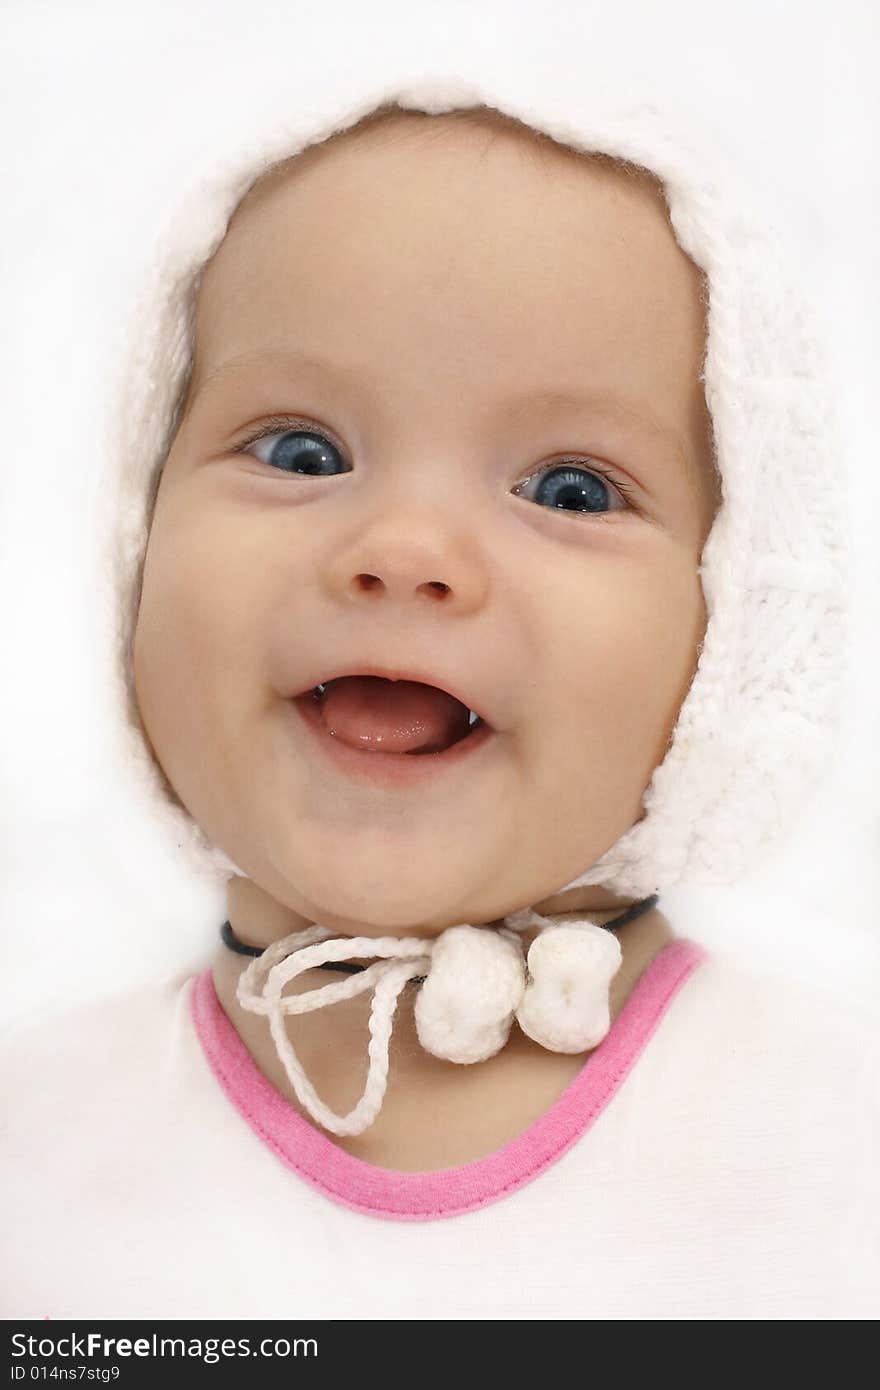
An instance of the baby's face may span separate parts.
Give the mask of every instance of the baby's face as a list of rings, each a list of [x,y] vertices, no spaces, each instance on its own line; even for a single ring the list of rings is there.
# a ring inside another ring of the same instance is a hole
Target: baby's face
[[[718,503],[708,417],[698,376],[705,332],[699,273],[677,245],[660,198],[649,183],[557,158],[543,165],[514,137],[443,126],[442,119],[380,128],[304,158],[242,203],[200,285],[195,370],[185,415],[165,466],[150,534],[135,644],[135,684],[152,746],[182,802],[209,834],[273,900],[342,932],[431,932],[456,922],[486,922],[547,899],[592,864],[641,814],[641,796],[665,750],[694,671],[706,618],[697,564]],[[437,685],[467,692],[495,731],[481,749],[410,784],[386,785],[339,768],[295,714],[289,697],[330,673],[368,666],[434,673]],[[302,464],[316,432],[325,438],[320,476]],[[273,416],[273,435],[238,448]]]

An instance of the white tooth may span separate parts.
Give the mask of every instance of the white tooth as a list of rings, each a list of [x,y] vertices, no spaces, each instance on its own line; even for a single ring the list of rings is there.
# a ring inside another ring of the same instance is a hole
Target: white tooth
[[[325,684],[318,684],[315,688],[319,696],[323,696],[325,689]]]
[[[469,710],[469,727],[473,727],[474,724],[479,721],[479,716],[471,710]]]

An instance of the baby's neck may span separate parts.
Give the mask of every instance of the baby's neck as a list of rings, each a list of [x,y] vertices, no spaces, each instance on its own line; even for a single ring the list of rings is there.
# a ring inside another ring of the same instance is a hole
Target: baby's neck
[[[389,1052],[389,1082],[382,1108],[373,1124],[361,1135],[341,1138],[315,1126],[346,1153],[378,1166],[401,1171],[428,1170],[467,1163],[496,1151],[544,1113],[580,1071],[589,1054],[557,1054],[542,1048],[514,1025],[507,1043],[500,1052],[482,1063],[465,1066],[436,1059],[421,1048],[415,1029],[413,1002],[418,986],[408,985],[399,998]],[[305,1071],[321,1097],[337,1114],[345,1114],[357,1103],[366,1081],[371,991],[310,1013],[285,1018],[288,1034]],[[220,945],[211,969],[220,1003],[260,1071],[303,1117],[316,1124],[297,1098],[272,1041],[266,1018],[243,1011],[235,996],[238,978],[250,961]],[[645,968],[675,936],[666,920],[656,907],[617,930],[623,961],[611,984],[609,1002],[612,1025]],[[319,968],[301,974],[287,993],[314,989],[343,977]],[[590,914],[602,923],[619,913]],[[527,946],[534,932],[523,934]]]

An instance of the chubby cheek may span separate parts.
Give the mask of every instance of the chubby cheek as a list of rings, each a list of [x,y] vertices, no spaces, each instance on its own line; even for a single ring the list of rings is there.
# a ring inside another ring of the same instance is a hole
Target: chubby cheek
[[[641,797],[657,765],[663,760],[683,700],[691,682],[705,625],[705,606],[695,563],[670,553],[664,566],[620,567],[614,581],[591,586],[591,602],[553,608],[555,615],[567,611],[568,623],[554,622],[539,702],[547,713],[540,721],[543,751],[534,770],[546,798],[569,815],[588,814],[596,825],[608,819],[612,840],[640,816]]]
[[[259,594],[259,570],[237,551],[231,537],[208,520],[169,516],[154,521],[145,560],[143,584],[133,650],[133,670],[138,703],[148,735],[172,782],[192,782],[232,749],[232,741],[265,702],[266,694],[258,682],[266,660],[260,657],[261,613],[265,611],[265,597]]]

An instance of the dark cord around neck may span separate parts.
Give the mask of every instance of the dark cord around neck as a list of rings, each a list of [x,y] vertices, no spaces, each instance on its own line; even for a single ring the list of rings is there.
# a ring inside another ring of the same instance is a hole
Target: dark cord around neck
[[[610,930],[616,930],[654,907],[659,900],[659,894],[655,893],[628,908],[620,915],[601,925]],[[254,957],[260,957],[266,948],[254,947],[241,942],[236,936],[228,920],[222,924],[220,931],[221,940],[232,951],[239,954]],[[368,967],[348,962],[327,962],[323,963],[319,968],[330,969],[347,973],[357,973]]]

